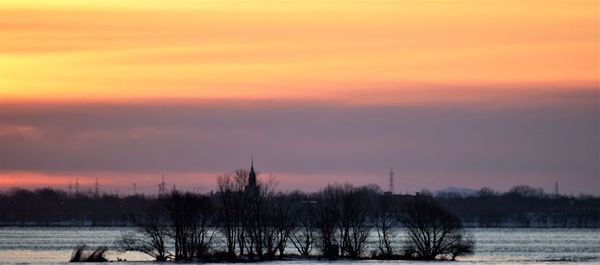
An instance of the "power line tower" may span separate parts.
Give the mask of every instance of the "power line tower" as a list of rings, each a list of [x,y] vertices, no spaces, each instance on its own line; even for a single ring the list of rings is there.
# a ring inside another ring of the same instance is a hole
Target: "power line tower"
[[[558,198],[559,192],[558,180],[557,182],[556,180],[554,190],[554,194],[555,198]]]
[[[95,189],[94,196],[97,198],[99,195],[99,184],[98,179],[96,176],[95,183]]]
[[[75,194],[78,195],[79,193],[79,186],[78,177],[76,177],[75,188]]]
[[[137,190],[136,183],[133,183],[133,194],[136,195],[137,195]]]
[[[394,168],[390,167],[389,178],[389,191],[387,191],[391,194],[395,193],[394,192],[394,174],[393,169]]]
[[[159,189],[158,195],[161,196],[163,196],[166,192],[165,182],[165,178],[163,174],[162,177],[162,182],[158,185]]]

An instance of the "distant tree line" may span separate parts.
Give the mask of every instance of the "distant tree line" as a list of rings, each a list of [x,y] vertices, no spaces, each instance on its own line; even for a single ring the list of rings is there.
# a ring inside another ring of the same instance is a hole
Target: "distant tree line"
[[[544,193],[541,189],[524,186],[516,186],[506,192],[500,192],[487,188],[480,189],[476,194],[466,195],[455,193],[432,194],[426,191],[420,192],[421,195],[432,196],[445,208],[460,218],[467,227],[554,227],[577,228],[600,228],[600,197],[587,196],[581,195],[577,197]],[[156,203],[158,198],[154,196],[135,195],[121,196],[112,194],[76,193],[70,194],[60,190],[46,188],[30,190],[16,188],[5,192],[0,192],[0,226],[135,226],[133,214]],[[230,195],[234,198],[221,198],[222,203],[240,203],[241,198]],[[394,204],[400,204],[410,196],[393,195]],[[215,200],[222,196],[219,191],[205,195]],[[293,192],[295,196],[303,197],[310,195],[302,192]],[[369,188],[381,193],[375,186]],[[307,203],[314,200],[304,197]],[[237,222],[233,218],[230,222]]]
[[[577,197],[545,193],[542,189],[519,185],[512,188],[506,192],[495,191],[490,188],[483,188],[473,195],[467,196],[455,193],[437,194],[435,199],[447,209],[461,218],[466,225],[474,227],[527,227],[600,228],[600,197],[581,195]]]
[[[152,204],[155,199],[142,196],[119,196],[112,194],[102,194],[97,196],[92,193],[76,193],[70,194],[61,190],[46,188],[31,190],[16,188],[0,194],[0,226],[131,226],[135,224],[131,220],[131,214]]]

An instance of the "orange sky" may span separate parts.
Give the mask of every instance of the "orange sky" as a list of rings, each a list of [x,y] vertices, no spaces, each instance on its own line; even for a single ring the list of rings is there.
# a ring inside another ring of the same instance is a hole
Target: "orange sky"
[[[598,1],[524,1],[520,0],[476,1],[154,1],[86,1],[0,0],[0,100],[115,100],[173,98],[299,99],[356,100],[356,95],[367,95],[364,100],[377,100],[377,90],[392,91],[402,96],[383,99],[390,101],[443,101],[446,93],[440,93],[440,86],[452,86],[460,97],[483,95],[490,87],[510,90],[585,87],[597,88],[599,69]]]
[[[576,133],[555,133],[563,128],[570,128],[572,119],[584,130],[594,117],[587,112],[600,83],[599,0],[226,1],[164,0],[125,1],[125,0],[0,0],[0,146],[14,153],[12,161],[0,164],[0,186],[65,185],[73,176],[80,176],[83,182],[93,179],[97,173],[45,172],[42,166],[86,156],[79,164],[95,165],[104,145],[89,146],[90,156],[79,153],[88,142],[73,143],[76,135],[97,135],[108,129],[107,146],[122,147],[124,152],[148,146],[162,151],[165,147],[151,144],[164,139],[166,147],[181,137],[187,141],[171,151],[185,150],[192,143],[212,144],[212,139],[192,138],[196,131],[185,126],[209,117],[185,120],[191,114],[170,107],[175,114],[170,119],[182,118],[185,122],[166,128],[159,124],[148,133],[146,123],[135,140],[121,135],[136,119],[127,120],[127,107],[117,107],[114,112],[105,111],[114,105],[102,105],[100,115],[84,106],[59,106],[65,102],[116,102],[188,103],[195,100],[225,99],[243,106],[243,101],[257,106],[281,101],[283,105],[272,105],[283,110],[288,102],[357,103],[373,107],[414,105],[434,109],[447,103],[477,103],[481,107],[502,108],[505,114],[491,115],[490,121],[507,121],[506,131],[519,131],[504,146],[535,159],[551,153],[566,154],[571,145],[584,163],[596,153],[586,151],[597,142],[597,135],[584,139]],[[350,135],[355,130],[321,131],[307,142],[323,140],[324,145],[337,138],[336,147],[345,147],[348,143],[376,143],[356,150],[400,149],[392,144],[415,141],[421,133],[413,137],[381,139],[381,134],[391,129],[382,125],[406,123],[417,128],[429,122],[399,114],[404,110],[392,109],[372,117],[365,111],[352,114],[364,116],[356,121],[351,114],[347,119],[357,123],[379,119],[380,123],[364,124],[363,128],[383,128],[367,134]],[[437,115],[451,122],[439,131],[453,128],[477,128],[485,132],[494,125],[470,116],[454,127],[463,114],[443,116],[443,114],[424,116],[431,124],[438,124]],[[548,105],[550,110],[574,111],[572,116],[545,111],[521,124],[512,122],[513,110]],[[288,113],[271,119],[284,124],[288,120],[304,125],[297,128],[326,128],[330,122],[343,128],[345,119],[324,120],[327,122],[318,126]],[[214,142],[220,147],[240,139],[252,143],[241,153],[261,148],[262,137],[249,141],[252,135],[234,136]],[[465,142],[472,147],[485,147],[487,143],[507,139],[503,134],[474,134],[486,142]],[[270,135],[280,129],[277,123],[264,123],[256,135]],[[282,153],[295,154],[294,140],[283,141],[277,147]],[[240,122],[224,111],[218,110],[214,124],[229,119],[233,125]],[[566,159],[546,160],[528,165],[533,171]],[[124,119],[115,126],[95,124],[96,114],[102,122]],[[18,105],[12,111],[4,103],[22,102],[27,110],[22,113]],[[422,156],[429,158],[442,150],[437,144]],[[278,153],[263,152],[266,160],[282,156]],[[437,136],[424,137],[422,143],[436,143]],[[75,125],[68,123],[75,118],[66,114],[83,115]],[[209,113],[204,109],[194,110],[194,117]],[[248,128],[221,128],[223,131],[246,131]],[[144,173],[135,173],[140,183],[148,178]],[[546,139],[539,135],[538,127],[547,129]],[[136,145],[138,138],[149,139],[147,144]],[[311,131],[301,132],[296,137],[311,136]],[[282,172],[282,175],[302,175],[302,172]],[[181,179],[195,180],[191,175],[180,175]],[[251,106],[238,114],[253,113]],[[439,158],[443,163],[456,155]],[[381,162],[392,155],[372,159]],[[534,139],[521,143],[513,139]],[[221,156],[231,158],[233,153],[223,153]],[[298,108],[305,111],[311,104]],[[582,180],[579,186],[590,186]]]

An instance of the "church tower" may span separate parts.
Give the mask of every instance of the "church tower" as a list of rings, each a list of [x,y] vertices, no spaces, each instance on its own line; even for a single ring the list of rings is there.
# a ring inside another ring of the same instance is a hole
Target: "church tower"
[[[256,174],[254,170],[253,163],[253,157],[251,157],[251,168],[249,173],[248,186],[249,189],[255,189],[256,187]]]

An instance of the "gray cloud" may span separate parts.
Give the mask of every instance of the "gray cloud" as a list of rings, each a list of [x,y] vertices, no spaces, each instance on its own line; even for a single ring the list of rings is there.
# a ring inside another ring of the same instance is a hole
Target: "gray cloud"
[[[300,175],[378,175],[392,165],[402,174],[413,177],[419,181],[448,185],[477,186],[513,182],[550,186],[557,178],[576,191],[598,194],[599,162],[599,133],[598,94],[578,92],[569,96],[567,101],[558,100],[550,104],[535,104],[535,97],[529,103],[507,107],[497,106],[443,105],[409,106],[352,105],[323,102],[227,101],[180,101],[119,104],[113,103],[67,104],[0,104],[0,170],[47,171],[139,172],[150,171],[177,172],[223,172],[246,165],[250,153],[254,153],[259,165],[269,171]],[[340,179],[311,179],[319,185],[332,181],[344,181]]]

